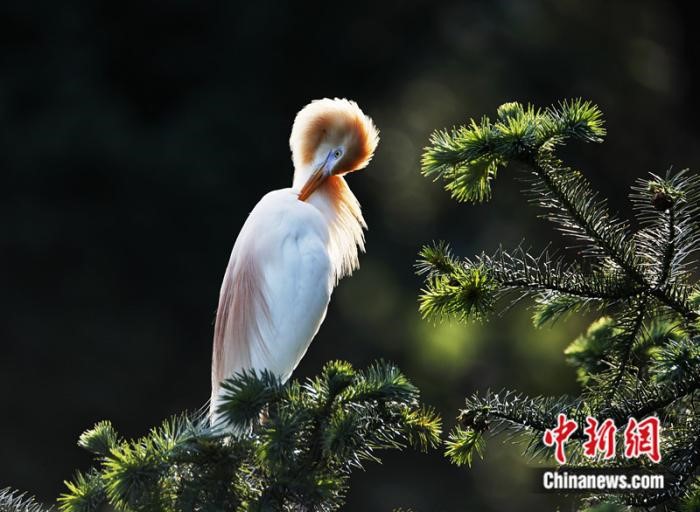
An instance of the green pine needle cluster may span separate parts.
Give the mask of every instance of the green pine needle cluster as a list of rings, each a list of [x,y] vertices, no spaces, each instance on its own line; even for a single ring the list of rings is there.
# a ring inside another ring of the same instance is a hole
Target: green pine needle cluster
[[[463,429],[458,425],[449,435],[446,445],[445,455],[458,465],[467,465],[471,468],[474,452],[483,458],[483,452],[485,444],[483,433],[477,429]]]
[[[271,373],[241,372],[223,383],[224,394],[219,411],[221,423],[213,427],[203,414],[175,416],[139,439],[123,440],[109,422],[101,422],[80,436],[78,444],[95,455],[96,466],[66,483],[67,491],[59,498],[59,509],[64,512],[98,512],[108,505],[113,510],[142,512],[161,511],[331,511],[340,508],[348,488],[351,471],[369,462],[380,462],[378,451],[411,447],[424,451],[440,444],[441,420],[434,410],[421,404],[417,388],[392,364],[379,362],[364,370],[356,370],[348,362],[334,361],[325,365],[320,376],[302,383],[294,381],[283,384]]]
[[[527,397],[511,391],[470,396],[447,443],[447,455],[454,463],[471,465],[474,453],[482,455],[484,435],[503,433],[525,443],[527,454],[551,461],[552,451],[541,443],[544,430],[553,427],[560,411],[584,425],[586,416],[614,419],[619,428],[629,419],[657,415],[663,424],[661,469],[674,476],[665,491],[589,499],[645,508],[659,503],[673,508],[698,500],[696,473],[700,468],[700,412],[695,406],[700,387],[700,287],[696,279],[696,254],[700,247],[700,178],[687,170],[650,175],[634,183],[630,197],[635,213],[634,223],[614,216],[581,172],[564,165],[555,152],[565,141],[601,142],[605,132],[601,111],[591,103],[578,98],[542,110],[512,102],[499,107],[495,120],[485,117],[449,131],[435,131],[423,156],[423,174],[442,181],[455,200],[476,203],[489,199],[497,172],[516,171],[525,184],[524,194],[563,237],[567,246],[576,250],[577,258],[548,250],[534,251],[523,246],[468,258],[457,257],[444,241],[422,248],[416,270],[426,278],[419,302],[424,318],[480,321],[527,298],[533,306],[533,324],[540,329],[574,313],[594,314],[599,318],[564,350],[566,359],[574,368],[582,388],[578,397]],[[582,463],[580,444],[583,437],[579,431],[567,448],[571,460]],[[644,460],[628,461],[644,466]]]
[[[498,291],[498,284],[492,277],[486,266],[480,263],[467,265],[460,264],[451,254],[449,247],[442,245],[424,247],[420,254],[423,258],[420,264],[419,273],[427,273],[426,286],[421,297],[420,312],[424,318],[440,319],[454,317],[464,320],[468,319],[479,320],[486,318],[493,308],[494,304],[494,298]]]
[[[424,175],[445,181],[445,188],[459,201],[475,203],[482,202],[491,197],[491,186],[499,168],[504,167],[513,159],[533,157],[541,150],[549,151],[569,137],[587,141],[600,142],[605,134],[601,111],[588,101],[574,100],[564,102],[544,110],[536,109],[530,105],[526,107],[516,102],[507,103],[499,107],[495,121],[483,116],[479,121],[473,120],[467,125],[449,130],[438,130],[431,135],[430,144],[425,150],[422,160],[422,171]]]

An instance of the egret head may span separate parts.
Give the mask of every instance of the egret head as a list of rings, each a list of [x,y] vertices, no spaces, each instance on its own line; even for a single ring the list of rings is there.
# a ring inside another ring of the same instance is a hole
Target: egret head
[[[379,140],[378,131],[371,119],[363,113],[355,102],[345,99],[324,99],[312,101],[296,115],[290,138],[290,145],[295,171],[294,186],[300,191],[299,200],[305,200],[331,176],[344,174],[364,168],[370,161]]]

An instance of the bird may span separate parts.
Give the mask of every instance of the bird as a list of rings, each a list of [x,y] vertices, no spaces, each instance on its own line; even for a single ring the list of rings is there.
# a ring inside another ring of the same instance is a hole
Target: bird
[[[209,414],[212,425],[221,420],[217,412],[222,392],[221,382],[237,373],[248,370],[271,372],[283,382],[288,380],[324,321],[332,292],[340,279],[359,268],[359,252],[365,250],[364,232],[367,228],[359,202],[344,179],[348,174],[367,167],[379,142],[379,131],[371,118],[364,114],[355,101],[337,98],[324,98],[310,102],[298,112],[294,120],[289,141],[294,172],[291,187],[268,192],[255,206],[244,223],[235,241],[220,290],[214,329],[211,379],[212,385]]]

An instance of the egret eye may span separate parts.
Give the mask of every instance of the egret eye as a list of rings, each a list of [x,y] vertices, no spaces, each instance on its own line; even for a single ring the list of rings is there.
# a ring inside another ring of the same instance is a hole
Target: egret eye
[[[336,149],[333,154],[333,156],[337,159],[341,157],[342,155],[342,151],[340,149]]]

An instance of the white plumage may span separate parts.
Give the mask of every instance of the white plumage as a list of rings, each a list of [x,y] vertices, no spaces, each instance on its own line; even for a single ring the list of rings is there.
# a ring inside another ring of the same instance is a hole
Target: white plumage
[[[316,100],[300,111],[295,120],[290,141],[295,170],[292,187],[271,192],[264,196],[250,213],[235,242],[221,288],[215,328],[212,364],[212,392],[210,414],[214,422],[220,381],[243,369],[270,370],[286,381],[304,355],[325,317],[332,290],[337,281],[358,267],[358,249],[363,250],[365,223],[357,200],[342,176],[367,165],[378,142],[378,133],[371,120],[351,100]]]

